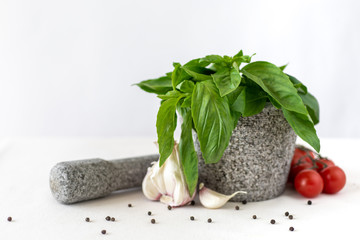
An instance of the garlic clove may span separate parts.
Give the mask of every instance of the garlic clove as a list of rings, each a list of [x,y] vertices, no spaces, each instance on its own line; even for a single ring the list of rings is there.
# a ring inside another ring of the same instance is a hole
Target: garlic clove
[[[173,198],[171,196],[163,195],[160,197],[160,202],[164,203],[164,204],[172,206],[171,205],[173,201]]]
[[[175,142],[173,151],[160,168],[159,162],[155,162],[149,169],[143,181],[142,187],[144,195],[151,200],[160,200],[160,202],[164,203],[171,206],[181,206],[185,205],[194,199],[196,192],[194,192],[193,196],[190,196],[188,190],[184,174],[183,174],[179,157],[178,148],[178,144]]]
[[[231,198],[238,194],[246,194],[246,192],[242,191],[237,191],[230,195],[225,195],[217,192],[205,187],[204,183],[200,183],[199,186],[199,199],[202,205],[207,208],[214,209],[219,208],[226,204]]]
[[[142,185],[142,189],[145,196],[147,198],[150,200],[159,200],[161,196],[162,195],[158,189],[153,183],[151,179],[152,176],[158,166],[158,164],[157,162],[153,162],[151,167],[149,167],[146,175],[143,180]]]

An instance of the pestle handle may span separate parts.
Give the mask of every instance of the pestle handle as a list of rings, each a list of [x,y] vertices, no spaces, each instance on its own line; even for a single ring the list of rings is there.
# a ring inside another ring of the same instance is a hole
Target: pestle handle
[[[142,182],[147,172],[148,167],[150,167],[151,163],[158,160],[160,155],[155,154],[154,155],[150,155],[132,158],[121,159],[117,160],[113,160],[110,162],[114,165],[116,172],[114,173],[116,177],[113,182],[115,190],[128,189],[128,188],[141,187]]]
[[[49,182],[51,191],[56,200],[62,203],[69,204],[101,197],[111,194],[113,191],[126,189],[136,187],[141,187],[142,180],[146,174],[148,167],[150,167],[151,163],[158,160],[159,156],[158,154],[128,158],[109,161],[97,158],[93,159],[69,161],[57,163],[51,170]]]

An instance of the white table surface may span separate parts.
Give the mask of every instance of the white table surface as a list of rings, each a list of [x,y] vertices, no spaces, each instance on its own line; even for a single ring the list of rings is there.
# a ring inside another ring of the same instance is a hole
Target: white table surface
[[[322,153],[333,159],[347,173],[347,183],[344,189],[336,195],[321,195],[313,200],[312,206],[306,204],[308,199],[302,197],[289,187],[280,197],[267,201],[244,204],[228,202],[222,209],[212,210],[204,208],[198,203],[194,206],[190,206],[168,210],[166,206],[158,202],[147,201],[140,189],[115,193],[105,198],[69,205],[61,205],[52,197],[49,187],[49,171],[57,162],[98,157],[109,160],[118,158],[156,153],[157,149],[153,144],[153,139],[143,138],[19,138],[17,139],[0,139],[0,239],[104,239],[274,239],[338,239],[348,236],[358,236],[360,205],[360,164],[358,150],[360,146],[360,139],[322,139]],[[107,222],[104,218],[109,215],[116,218],[116,222]],[[294,219],[290,220],[283,215],[287,211],[294,215]],[[150,218],[156,218],[157,224],[150,224]],[[104,229],[108,230],[106,236],[99,233]],[[271,219],[277,220],[275,226],[269,223]],[[13,222],[7,222],[7,216],[12,216]],[[291,225],[296,229],[293,233],[288,230]],[[190,221],[189,216],[195,216],[196,221]],[[238,212],[233,208],[237,205],[241,206]],[[207,218],[212,218],[213,223],[207,223]],[[147,211],[152,211],[153,216],[148,216]],[[255,220],[251,219],[254,214],[259,217]],[[86,217],[90,218],[91,222],[84,222]],[[128,203],[132,204],[133,208],[128,208]]]

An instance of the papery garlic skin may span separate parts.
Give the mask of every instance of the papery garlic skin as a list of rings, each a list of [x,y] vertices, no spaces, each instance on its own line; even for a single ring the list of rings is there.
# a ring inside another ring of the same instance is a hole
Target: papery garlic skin
[[[151,178],[150,178],[154,171],[158,171],[159,170],[155,168],[159,168],[158,163],[159,162],[152,162],[152,166],[148,168],[147,174],[146,175],[143,180],[142,185],[142,189],[145,196],[147,198],[151,200],[159,200],[162,195],[158,190],[154,184],[152,183]]]
[[[225,195],[214,191],[204,186],[204,183],[200,183],[199,186],[199,198],[200,202],[203,206],[207,208],[214,209],[219,208],[226,204],[229,200],[237,194],[242,193],[242,194],[246,194],[246,192],[242,191],[237,191],[230,195]]]
[[[149,169],[143,181],[142,185],[142,189],[144,194],[148,199],[153,200],[159,200],[164,203],[173,207],[180,206],[184,205],[192,201],[196,194],[196,192],[194,192],[193,196],[190,196],[185,179],[185,177],[181,168],[178,148],[178,144],[175,142],[173,150],[171,154],[161,167],[159,167],[159,162],[155,162]]]

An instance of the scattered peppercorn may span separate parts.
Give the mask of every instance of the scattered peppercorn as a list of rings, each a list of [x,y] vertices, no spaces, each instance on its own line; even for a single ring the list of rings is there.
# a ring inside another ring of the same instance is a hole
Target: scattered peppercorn
[[[291,221],[293,219],[293,215],[290,215],[288,216]]]
[[[156,220],[155,222],[155,219],[151,219],[151,223],[154,224],[155,224]]]
[[[104,219],[106,219],[106,221],[110,221],[111,220],[110,216],[108,216]]]
[[[257,219],[257,216],[255,215],[252,216],[253,219]]]
[[[190,219],[192,221],[196,220],[195,219],[194,216],[191,216]]]
[[[167,208],[169,209],[167,210],[169,210],[173,209],[172,208],[169,204]]]
[[[307,203],[308,205],[312,205],[312,201],[310,200],[308,200]]]
[[[285,212],[285,216],[289,216],[289,212]]]
[[[106,234],[106,230],[102,230],[101,232],[102,234]]]
[[[245,200],[242,201],[243,204],[247,204],[247,201]]]
[[[269,222],[272,224],[275,224],[276,221],[273,219]]]
[[[148,211],[148,215],[151,216],[152,212],[150,211]]]
[[[132,207],[132,204],[130,203],[129,202],[128,207]]]
[[[113,218],[112,216],[111,221],[113,221],[114,223],[115,219],[114,216]]]
[[[290,227],[289,229],[290,231],[294,231],[294,227]]]
[[[86,217],[85,220],[86,222],[90,222],[90,218],[88,217]]]
[[[195,205],[195,201],[193,199],[191,202],[192,207],[193,206]]]
[[[12,221],[12,217],[8,217],[7,220],[7,221],[11,222]]]
[[[207,221],[209,222],[207,223],[211,223],[212,221],[212,219],[210,217]]]
[[[235,210],[239,210],[239,206],[235,206]]]

